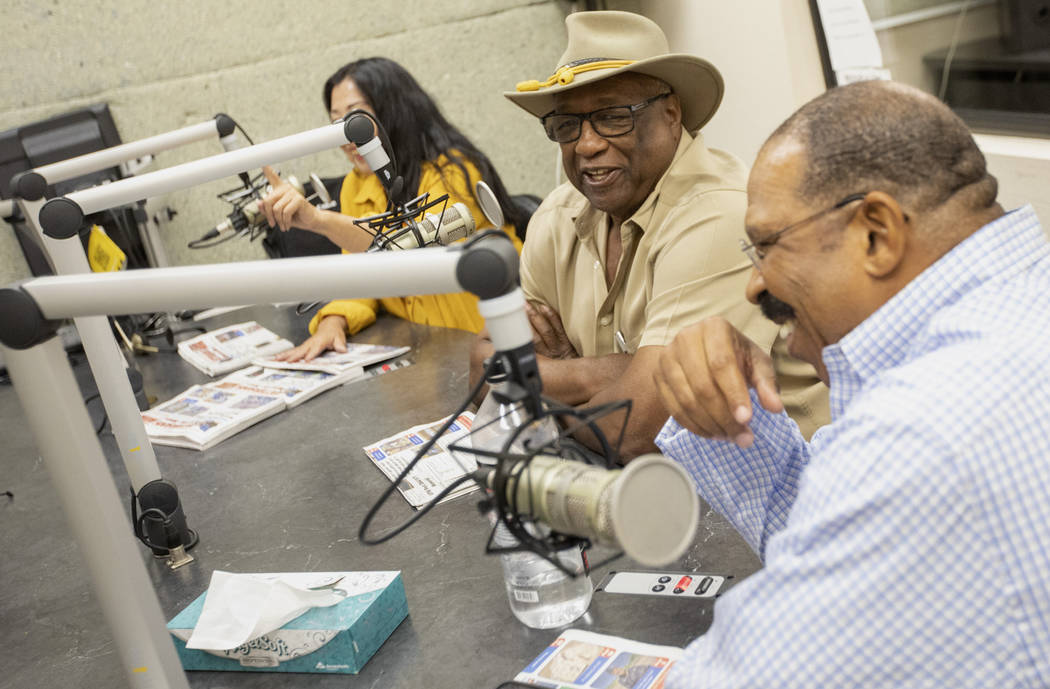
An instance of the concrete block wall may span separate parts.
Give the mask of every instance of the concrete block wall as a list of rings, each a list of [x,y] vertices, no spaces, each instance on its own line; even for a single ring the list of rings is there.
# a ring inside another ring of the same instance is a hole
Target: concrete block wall
[[[188,0],[178,3],[120,0],[73,2],[12,0],[0,7],[0,25],[5,26],[5,40],[0,43],[0,62],[5,68],[4,88],[0,90],[0,131],[98,102],[108,102],[123,141],[131,141],[210,119],[218,111],[231,115],[257,143],[327,124],[320,91],[326,77],[348,61],[377,54],[399,61],[417,78],[454,122],[492,159],[511,192],[544,195],[554,187],[556,147],[546,139],[536,121],[501,96],[519,80],[547,77],[564,47],[564,3],[547,0],[387,0],[381,4],[359,0],[323,0],[309,3]],[[216,195],[238,184],[235,176],[159,198],[178,213],[162,237],[172,264],[210,263],[264,258],[260,244],[238,239],[207,250],[191,250],[185,245],[219,222],[231,208]],[[305,179],[311,171],[329,177],[344,174],[349,168],[341,152],[334,150],[284,163],[281,170]],[[0,285],[28,276],[28,269],[9,226],[0,223]],[[217,141],[206,141],[159,154],[150,171],[222,152]]]

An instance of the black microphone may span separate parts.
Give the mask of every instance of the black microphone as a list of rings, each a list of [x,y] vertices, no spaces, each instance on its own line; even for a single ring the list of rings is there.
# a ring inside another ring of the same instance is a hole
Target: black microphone
[[[379,124],[365,112],[357,111],[349,115],[344,126],[346,137],[351,141],[379,179],[391,204],[400,204],[404,184],[401,177],[397,176],[395,167],[379,136]]]

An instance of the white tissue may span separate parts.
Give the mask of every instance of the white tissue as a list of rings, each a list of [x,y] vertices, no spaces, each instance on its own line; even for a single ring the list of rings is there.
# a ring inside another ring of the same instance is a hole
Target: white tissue
[[[213,573],[203,608],[196,626],[186,644],[189,649],[221,650],[234,649],[250,640],[277,629],[313,607],[327,607],[345,600],[346,592],[328,588],[317,590],[296,587],[278,577],[265,577],[255,574],[236,574],[217,570]]]

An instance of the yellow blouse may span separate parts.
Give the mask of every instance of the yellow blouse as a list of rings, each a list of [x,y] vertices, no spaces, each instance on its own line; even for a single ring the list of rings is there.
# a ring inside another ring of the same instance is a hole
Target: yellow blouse
[[[422,324],[461,329],[476,333],[482,329],[484,322],[477,309],[478,297],[468,292],[375,299],[356,299],[332,301],[320,309],[309,325],[310,334],[314,333],[321,319],[329,315],[342,315],[346,320],[348,332],[352,335],[374,322],[380,307],[398,317]],[[484,218],[472,190],[480,175],[471,163],[464,161],[470,179],[465,181],[460,168],[443,156],[436,163],[424,163],[418,194],[429,193],[431,200],[445,194],[449,195],[448,203],[461,202],[467,206],[479,227],[483,226]],[[374,174],[362,175],[355,170],[346,176],[341,188],[340,201],[342,213],[355,217],[366,217],[385,212],[387,205],[387,198],[379,180]],[[507,224],[501,228],[512,240],[519,253],[522,246],[511,225]]]

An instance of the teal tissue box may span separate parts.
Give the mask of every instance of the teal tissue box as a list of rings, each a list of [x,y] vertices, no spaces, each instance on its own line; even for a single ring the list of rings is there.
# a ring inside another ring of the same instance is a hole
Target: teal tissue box
[[[356,674],[373,655],[407,615],[407,602],[400,572],[348,572],[325,574],[334,577],[343,573],[349,578],[365,575],[391,575],[382,587],[365,593],[351,594],[343,601],[329,607],[313,608],[278,629],[251,640],[236,649],[217,651],[209,651],[186,648],[186,643],[195,626],[203,608],[207,592],[198,597],[167,624],[183,666],[187,670],[245,671]]]

